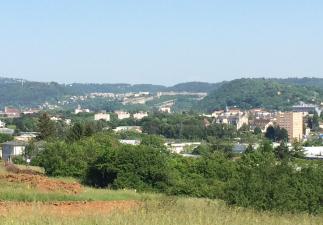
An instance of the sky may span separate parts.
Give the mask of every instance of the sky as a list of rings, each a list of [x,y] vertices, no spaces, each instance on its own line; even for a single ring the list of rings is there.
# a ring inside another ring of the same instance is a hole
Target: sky
[[[323,77],[323,0],[317,0],[205,0],[121,0],[117,1],[101,0],[12,0],[8,1],[0,1],[0,76],[20,78],[37,81],[54,81],[62,83],[80,82],[103,83],[147,83],[169,85],[182,82],[193,81],[216,82],[244,77]]]

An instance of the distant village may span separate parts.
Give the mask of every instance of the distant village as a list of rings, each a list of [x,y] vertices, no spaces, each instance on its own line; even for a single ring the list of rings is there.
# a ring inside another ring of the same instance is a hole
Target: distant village
[[[201,114],[200,117],[204,118],[204,123],[205,127],[215,124],[226,124],[234,126],[238,131],[246,125],[251,132],[257,128],[261,133],[265,133],[270,126],[278,126],[287,130],[290,143],[294,140],[302,142],[306,141],[313,133],[304,118],[313,117],[315,113],[320,115],[322,111],[322,106],[313,105],[301,102],[297,105],[294,105],[291,111],[284,112],[276,111],[270,111],[260,108],[256,108],[248,110],[243,110],[233,107],[215,111],[210,114]],[[3,120],[8,119],[18,118],[24,115],[30,115],[39,113],[46,106],[48,110],[48,105],[45,104],[37,109],[31,108],[23,110],[11,107],[5,107],[3,111],[0,111],[0,134],[4,134],[13,136],[13,140],[2,143],[1,147],[0,156],[5,160],[10,160],[13,156],[22,155],[28,142],[37,138],[38,134],[36,131],[26,132],[16,132],[14,128],[7,125]],[[122,110],[117,110],[113,112],[99,111],[93,113],[90,109],[82,108],[79,104],[74,110],[73,115],[84,114],[89,114],[93,115],[93,121],[110,121],[113,114],[119,120],[132,119],[137,120],[141,120],[150,115],[150,113],[146,111],[129,112]],[[92,93],[84,98],[90,97],[91,98],[99,97],[119,99],[125,104],[141,104],[147,101],[151,98],[159,97],[163,95],[171,95],[180,93],[169,92],[159,93],[155,96],[151,96],[145,92],[141,92],[136,94],[131,93],[125,94],[101,93]],[[186,153],[188,148],[191,150],[199,146],[201,142],[195,142],[179,140],[170,140],[165,142],[165,145],[171,152],[190,157],[197,157]],[[309,146],[304,147],[306,158],[314,158],[323,159],[323,146]],[[141,126],[118,126],[112,129],[115,132],[121,132],[130,131],[139,133],[143,132]],[[173,101],[169,101],[164,104],[159,105],[158,109],[161,113],[172,114]],[[242,153],[247,147],[248,143],[240,143],[238,139],[233,147],[233,151]],[[50,120],[63,122],[69,126],[72,122],[70,118],[64,118],[59,115],[51,115]],[[136,145],[140,144],[140,140],[119,139],[122,144]],[[190,93],[195,96],[203,97],[205,93]],[[319,122],[319,129],[323,131],[323,123]],[[323,138],[323,134],[318,133],[319,138]],[[70,100],[77,99],[74,95]],[[278,142],[273,144],[277,146]]]

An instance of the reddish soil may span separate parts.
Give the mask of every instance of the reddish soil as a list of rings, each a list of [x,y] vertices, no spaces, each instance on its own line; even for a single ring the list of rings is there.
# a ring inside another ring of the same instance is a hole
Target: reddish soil
[[[37,175],[21,174],[0,174],[0,179],[3,179],[9,182],[24,183],[32,186],[35,187],[40,190],[45,192],[58,191],[67,193],[72,194],[77,194],[81,192],[82,188],[80,184],[76,182],[74,182],[70,183],[58,180],[52,180],[44,176]]]
[[[107,214],[117,211],[125,212],[135,208],[139,206],[139,202],[135,201],[95,201],[91,202],[61,202],[39,203],[13,202],[0,202],[0,215],[5,215],[12,212],[19,212],[25,214],[25,213],[44,214],[66,215],[67,216],[73,215],[74,216],[88,215]]]
[[[5,169],[9,172],[17,174],[22,174],[39,175],[43,175],[42,173],[29,169],[19,169],[18,167],[11,163],[5,162]]]

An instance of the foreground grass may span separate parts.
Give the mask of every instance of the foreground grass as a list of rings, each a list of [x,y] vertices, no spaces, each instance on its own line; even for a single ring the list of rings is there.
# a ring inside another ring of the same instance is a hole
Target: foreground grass
[[[139,200],[146,196],[148,196],[151,194],[139,194],[134,191],[130,190],[119,190],[99,189],[84,187],[84,189],[81,193],[77,194],[71,194],[60,192],[44,192],[40,191],[33,187],[26,185],[27,184],[12,183],[4,181],[0,181],[0,201],[11,201],[34,202],[40,202],[63,201],[100,201],[123,200]]]
[[[323,217],[317,216],[311,216],[303,214],[296,215],[290,214],[285,214],[281,215],[276,213],[270,213],[264,212],[262,213],[244,209],[236,208],[230,208],[221,202],[202,199],[182,198],[173,198],[161,197],[163,198],[145,200],[141,207],[128,212],[116,212],[105,215],[98,215],[98,214],[75,216],[67,215],[53,215],[49,212],[42,211],[40,208],[35,208],[33,213],[26,214],[24,211],[9,213],[5,216],[1,217],[1,223],[5,224],[44,225],[42,224],[61,225],[89,225],[93,224],[112,225],[119,225],[124,224],[139,225],[259,225],[323,225]]]

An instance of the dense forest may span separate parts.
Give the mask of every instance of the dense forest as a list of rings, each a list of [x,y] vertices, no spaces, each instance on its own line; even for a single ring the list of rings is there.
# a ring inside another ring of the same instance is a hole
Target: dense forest
[[[227,106],[232,107],[238,107],[244,109],[248,109],[257,107],[261,107],[271,109],[287,109],[293,105],[301,101],[309,103],[320,103],[322,100],[321,90],[313,88],[309,86],[304,86],[297,84],[291,84],[284,82],[280,82],[269,79],[238,79],[225,83],[202,100],[196,104],[195,108],[196,108],[202,111],[211,111],[215,109],[222,109]]]

